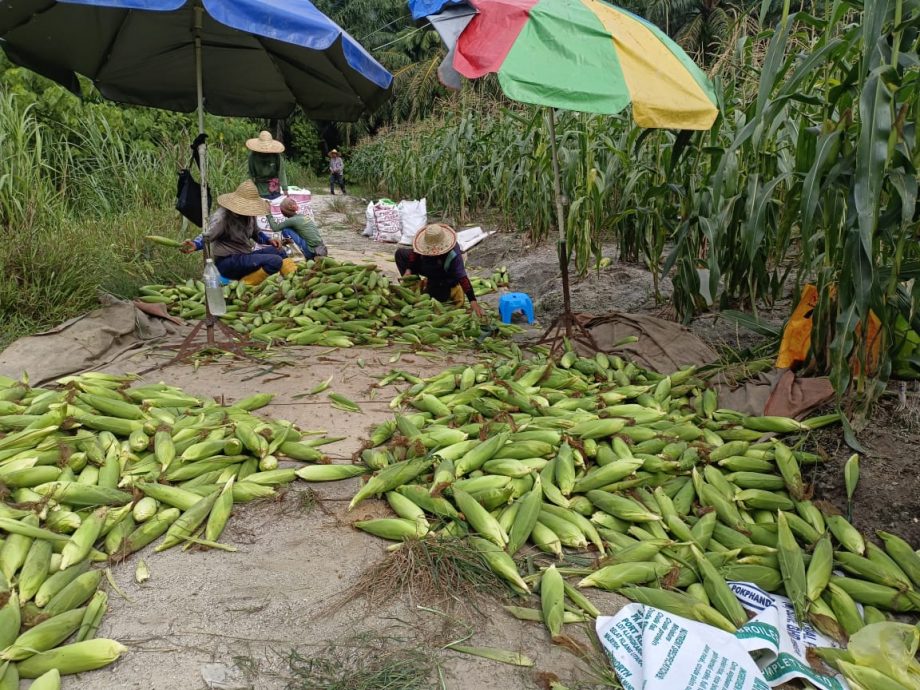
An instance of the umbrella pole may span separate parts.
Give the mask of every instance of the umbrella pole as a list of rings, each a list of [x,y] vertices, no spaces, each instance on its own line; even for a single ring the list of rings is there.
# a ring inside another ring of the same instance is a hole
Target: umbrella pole
[[[198,148],[201,183],[201,198],[203,241],[203,262],[205,267],[207,261],[211,256],[208,197],[207,158],[207,143],[203,140]],[[203,71],[201,36],[203,8],[198,4],[194,9],[195,15],[195,57],[197,104],[199,134],[204,134]],[[207,300],[205,298],[207,344],[212,347],[215,343],[214,328],[215,319],[210,310]]]
[[[205,296],[206,317],[204,321],[200,321],[179,346],[173,347],[179,351],[171,360],[140,372],[144,374],[184,361],[201,350],[201,345],[196,341],[203,325],[206,331],[206,339],[204,344],[206,349],[219,349],[229,353],[238,358],[259,361],[245,352],[243,347],[255,345],[251,341],[239,339],[238,335],[221,322],[211,313],[209,305]],[[207,145],[203,140],[198,149],[201,184],[202,234],[203,244],[203,265],[211,256],[208,199],[207,160]],[[205,133],[204,120],[203,80],[201,34],[203,8],[198,4],[194,7],[195,59],[199,135]],[[218,343],[215,337],[215,329],[219,329],[226,341]]]
[[[561,188],[561,176],[556,139],[555,116],[553,108],[548,108],[547,113],[553,174],[553,183],[557,218],[558,238],[557,247],[562,278],[563,300],[563,316],[565,323],[566,336],[571,338],[571,313],[568,270],[569,256],[566,239],[564,211],[564,205]]]
[[[562,280],[563,302],[563,312],[544,333],[539,342],[551,344],[551,353],[555,354],[560,345],[561,335],[570,341],[574,339],[595,353],[599,348],[590,332],[572,315],[571,307],[568,266],[569,262],[569,251],[566,238],[564,208],[564,201],[561,185],[561,174],[557,147],[554,109],[547,107],[547,116],[553,172],[553,182],[557,220],[558,236],[557,246]]]

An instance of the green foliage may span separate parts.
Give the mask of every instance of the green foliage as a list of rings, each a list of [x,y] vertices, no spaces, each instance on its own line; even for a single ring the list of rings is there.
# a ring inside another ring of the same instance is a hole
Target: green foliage
[[[186,257],[143,242],[146,233],[181,238],[181,220],[174,208],[177,170],[188,163],[189,146],[198,128],[193,115],[122,106],[101,100],[87,84],[82,102],[58,86],[23,69],[12,67],[0,56],[0,225],[7,240],[0,245],[0,347],[21,335],[54,325],[95,306],[101,289],[125,298],[133,297],[140,285],[196,276],[200,271],[200,256]],[[219,192],[235,187],[247,175],[244,142],[256,128],[247,121],[207,117],[206,126],[210,136],[209,169],[212,190]],[[299,168],[288,169],[292,182],[299,182]],[[197,227],[185,229],[186,234],[197,234]]]
[[[325,168],[325,159],[323,149],[323,143],[320,137],[315,124],[300,113],[288,120],[289,147],[287,153],[303,166],[316,173],[322,172]]]
[[[880,379],[886,379],[891,368],[885,352],[894,341],[891,331],[906,300],[909,317],[919,311],[920,287],[913,288],[920,264],[917,242],[917,166],[920,160],[915,131],[920,83],[916,49],[920,19],[916,5],[902,0],[881,0],[870,5],[841,0],[818,5],[819,13],[782,16],[775,31],[748,33],[748,20],[738,26],[733,57],[738,77],[715,80],[723,115],[710,132],[688,136],[636,129],[627,116],[612,118],[560,112],[558,131],[564,190],[569,200],[566,229],[579,271],[587,271],[602,241],[617,241],[623,258],[644,261],[656,278],[669,273],[674,283],[674,305],[686,320],[707,306],[752,308],[771,303],[788,292],[787,280],[816,282],[821,298],[815,313],[812,371],[829,372],[839,393],[849,390],[852,371],[861,372],[855,389],[872,397],[867,361],[870,348],[862,325],[875,313],[883,323]],[[538,109],[478,100],[469,92],[430,121],[385,131],[356,148],[350,173],[395,198],[428,196],[429,208],[462,221],[474,210],[497,208],[506,222],[544,239],[553,231],[551,173],[546,128]]]

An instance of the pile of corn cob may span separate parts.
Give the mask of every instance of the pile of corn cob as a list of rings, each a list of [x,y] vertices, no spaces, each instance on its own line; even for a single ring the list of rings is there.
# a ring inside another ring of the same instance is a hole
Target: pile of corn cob
[[[254,340],[292,344],[347,348],[356,345],[384,346],[392,342],[415,346],[436,345],[440,350],[466,346],[481,337],[481,323],[467,309],[441,303],[404,285],[394,284],[373,265],[358,265],[325,257],[300,264],[296,272],[286,277],[278,273],[253,288],[239,281],[224,288],[228,311],[221,319],[237,331]],[[170,312],[183,318],[200,318],[205,314],[203,282],[190,280],[179,286],[152,285],[141,288],[141,301],[166,304]],[[507,356],[516,353],[511,344],[489,336],[482,346]],[[517,332],[518,328],[493,319],[496,325],[493,335],[502,336]]]
[[[162,537],[156,552],[180,545],[233,549],[218,543],[234,504],[274,495],[276,487],[293,481],[312,466],[279,468],[279,458],[314,463],[327,462],[318,447],[330,440],[317,433],[310,439],[288,423],[260,419],[251,412],[269,403],[271,395],[259,394],[225,407],[163,384],[133,386],[130,377],[88,373],[59,380],[57,387],[46,389],[0,377],[0,483],[4,488],[0,511],[0,690],[18,687],[18,679],[50,674],[47,687],[55,687],[54,674],[70,674],[99,668],[115,661],[125,649],[116,641],[93,638],[107,607],[107,595],[99,587],[103,572],[91,564],[109,559],[120,560]],[[345,469],[353,475],[367,470],[351,465]]]
[[[882,547],[867,539],[842,516],[812,502],[802,469],[822,459],[775,437],[780,434],[800,434],[837,420],[836,414],[800,422],[786,418],[749,416],[718,408],[715,396],[689,368],[664,377],[613,357],[580,358],[570,351],[557,363],[543,359],[455,367],[424,381],[401,372],[385,379],[403,378],[409,385],[392,403],[416,408],[375,428],[362,460],[377,472],[357,491],[350,508],[371,497],[385,497],[398,517],[357,521],[355,527],[395,541],[433,536],[472,536],[471,543],[499,574],[523,595],[539,586],[542,609],[508,608],[517,617],[545,622],[554,638],[562,634],[562,625],[599,614],[582,589],[594,587],[618,592],[633,600],[733,632],[749,619],[726,582],[747,582],[790,597],[799,618],[841,642],[868,623],[885,620],[888,612],[920,612],[920,557],[903,539],[879,531]],[[540,572],[521,572],[513,557],[529,543],[560,561]]]
[[[491,276],[487,278],[475,276],[470,279],[475,292],[479,296],[495,292],[499,289],[510,285],[510,277],[506,266],[502,266],[501,268],[493,272]]]

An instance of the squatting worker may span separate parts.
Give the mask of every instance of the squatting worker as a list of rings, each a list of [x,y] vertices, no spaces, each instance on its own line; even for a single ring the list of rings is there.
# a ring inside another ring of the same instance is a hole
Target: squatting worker
[[[274,139],[268,131],[261,131],[258,136],[247,140],[246,146],[250,151],[248,161],[249,176],[256,186],[261,197],[271,199],[288,192],[288,184],[282,155],[285,150],[284,144]]]
[[[300,213],[297,203],[291,198],[287,197],[280,204],[281,213],[285,216],[285,220],[277,221],[272,214],[265,216],[273,232],[280,232],[284,238],[294,243],[301,251],[306,259],[311,259],[317,256],[326,256],[328,253],[315,222]]]
[[[483,315],[466,272],[461,254],[457,247],[456,232],[446,224],[429,224],[417,233],[414,239],[412,249],[402,247],[396,250],[395,261],[400,275],[418,275],[425,279],[425,289],[433,298],[443,302],[452,301],[458,306],[464,305],[464,296],[469,300],[471,311],[479,317]]]
[[[246,279],[249,284],[258,284],[270,275],[280,272],[285,275],[296,269],[294,262],[286,257],[279,240],[272,239],[260,231],[256,224],[256,217],[268,214],[270,207],[267,201],[261,198],[256,187],[252,181],[247,180],[240,184],[236,191],[218,196],[219,207],[211,217],[210,222],[211,252],[220,274],[230,280]],[[203,241],[200,235],[196,240],[185,240],[181,248],[184,253],[190,253],[203,247]],[[269,245],[261,248],[254,247],[258,243]]]
[[[330,161],[329,165],[330,177],[330,194],[334,196],[336,184],[340,187],[342,194],[346,194],[344,176],[344,161],[340,153],[334,148],[329,154]]]

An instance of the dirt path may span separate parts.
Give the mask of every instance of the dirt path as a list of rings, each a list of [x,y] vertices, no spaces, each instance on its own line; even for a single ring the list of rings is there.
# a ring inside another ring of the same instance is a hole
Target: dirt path
[[[440,636],[443,618],[417,609],[411,601],[397,600],[383,610],[369,610],[361,601],[329,610],[330,604],[384,556],[387,543],[350,527],[354,519],[382,516],[388,511],[382,501],[368,501],[349,514],[344,508],[358,485],[358,480],[313,485],[314,497],[303,482],[296,483],[283,500],[241,507],[231,520],[222,541],[239,546],[237,553],[170,550],[159,555],[148,549],[112,569],[115,579],[130,601],[110,591],[111,610],[98,634],[123,641],[132,650],[110,669],[86,674],[67,682],[68,690],[169,690],[206,687],[200,671],[208,664],[234,665],[248,672],[243,686],[266,690],[307,687],[288,683],[286,658],[292,649],[307,657],[329,642],[356,634],[401,635],[429,644]],[[322,349],[296,348],[283,353],[294,364],[254,377],[263,367],[241,364],[171,367],[143,377],[148,381],[165,380],[192,393],[232,401],[257,392],[273,392],[277,397],[262,413],[346,439],[326,447],[335,462],[347,462],[370,427],[392,416],[387,402],[396,392],[391,388],[374,397],[368,390],[380,376],[396,365],[421,375],[433,374],[457,360],[432,361],[406,354],[395,365],[389,362],[399,348],[339,350],[321,357]],[[496,604],[489,604],[481,617],[468,613],[460,616],[478,631],[471,643],[521,651],[535,660],[537,671],[550,671],[564,677],[583,676],[573,655],[549,644],[542,626],[515,620]],[[446,687],[453,690],[535,688],[533,672],[457,654],[443,653]],[[292,398],[334,374],[331,389],[361,403],[362,413],[351,414],[332,409],[324,396],[305,400]],[[109,368],[113,371],[138,371],[152,364],[149,358],[139,355]],[[150,581],[140,586],[133,579],[137,558],[144,558],[151,571]],[[614,597],[609,613],[619,608]]]

